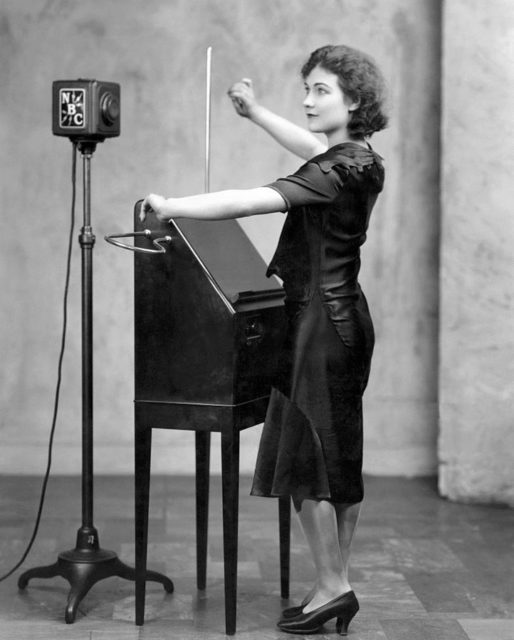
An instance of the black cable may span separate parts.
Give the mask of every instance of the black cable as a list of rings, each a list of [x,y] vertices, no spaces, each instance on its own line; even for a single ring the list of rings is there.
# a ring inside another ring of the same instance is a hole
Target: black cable
[[[4,580],[14,573],[23,563],[28,555],[36,538],[40,523],[46,492],[52,461],[52,451],[58,411],[62,374],[62,365],[64,356],[67,330],[67,315],[68,297],[71,268],[71,262],[75,221],[76,183],[77,143],[73,141],[72,150],[72,176],[71,174],[72,185],[71,221],[67,254],[65,282],[63,300],[63,320],[60,352],[59,357],[57,371],[57,380],[55,392],[53,415],[50,433],[48,452],[47,466],[43,481],[39,505],[34,528],[31,538],[26,549],[21,558],[13,568],[4,575],[0,576],[0,582]]]

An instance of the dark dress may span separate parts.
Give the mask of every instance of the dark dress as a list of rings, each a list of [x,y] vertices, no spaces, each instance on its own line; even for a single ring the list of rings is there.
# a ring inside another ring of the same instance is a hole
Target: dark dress
[[[384,171],[380,156],[354,143],[343,143],[308,161],[294,174],[268,185],[280,193],[287,204],[288,213],[276,251],[268,269],[268,275],[276,274],[283,280],[288,329],[279,360],[279,368],[273,388],[261,438],[251,494],[258,496],[291,495],[298,509],[302,499],[326,499],[336,503],[357,503],[363,499],[362,468],[362,396],[367,384],[374,342],[374,331],[366,300],[358,282],[360,263],[360,247],[365,240],[370,214],[383,185]]]

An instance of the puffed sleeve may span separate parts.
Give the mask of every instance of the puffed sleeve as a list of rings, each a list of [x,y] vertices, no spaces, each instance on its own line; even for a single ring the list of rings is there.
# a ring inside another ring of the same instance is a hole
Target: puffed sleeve
[[[285,201],[288,210],[298,207],[315,204],[326,204],[334,200],[340,191],[344,183],[339,172],[333,171],[324,173],[318,163],[309,161],[301,167],[293,174],[287,177],[281,178],[270,184],[266,185],[279,193]]]
[[[316,204],[327,204],[333,202],[339,195],[350,175],[356,175],[362,173],[363,169],[369,167],[375,162],[376,154],[366,149],[357,149],[352,147],[340,149],[336,152],[331,150],[312,159],[303,165],[293,174],[266,185],[279,193],[285,201],[288,210],[298,207]]]

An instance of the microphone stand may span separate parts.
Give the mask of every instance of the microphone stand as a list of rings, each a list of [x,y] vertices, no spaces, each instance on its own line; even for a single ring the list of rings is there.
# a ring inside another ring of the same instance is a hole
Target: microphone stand
[[[74,622],[79,603],[95,583],[103,579],[114,576],[135,581],[135,570],[121,562],[114,551],[100,549],[98,533],[93,523],[93,315],[92,261],[95,238],[91,225],[91,158],[96,148],[98,140],[78,140],[78,148],[83,158],[83,225],[79,237],[82,259],[82,526],[78,529],[75,548],[59,554],[56,562],[51,565],[27,570],[19,577],[18,588],[24,589],[31,578],[48,578],[60,576],[69,581],[71,587],[65,611],[65,622],[69,624]],[[155,571],[146,571],[146,580],[156,581],[162,584],[168,593],[174,592],[173,582],[165,576]]]

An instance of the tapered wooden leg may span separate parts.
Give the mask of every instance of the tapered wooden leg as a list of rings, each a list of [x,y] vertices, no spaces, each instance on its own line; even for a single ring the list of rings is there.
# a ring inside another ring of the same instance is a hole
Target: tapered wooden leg
[[[290,496],[283,496],[278,498],[279,522],[280,558],[280,573],[281,597],[285,599],[289,599],[290,565],[290,529],[291,517]]]
[[[238,536],[239,479],[239,432],[232,428],[222,432],[221,437],[222,461],[223,526],[224,558],[225,602],[226,635],[233,635],[236,630],[237,586]]]
[[[135,605],[135,625],[144,625],[144,619],[146,588],[147,551],[148,535],[149,498],[150,482],[151,450],[152,433],[151,428],[147,428],[138,421],[136,409],[135,432],[135,570],[136,574],[135,585],[136,598]]]
[[[196,535],[197,557],[197,588],[204,591],[206,587],[208,536],[209,496],[210,470],[210,454],[211,434],[207,431],[196,431]]]

